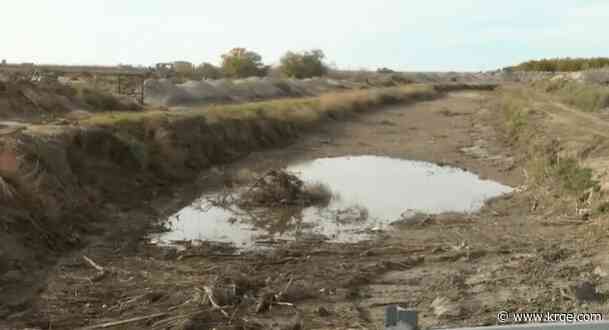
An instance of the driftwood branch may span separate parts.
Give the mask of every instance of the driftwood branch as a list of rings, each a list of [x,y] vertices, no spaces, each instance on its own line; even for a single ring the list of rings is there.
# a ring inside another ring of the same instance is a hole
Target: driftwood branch
[[[86,256],[81,257],[92,267],[97,270],[98,274],[97,275],[90,279],[90,281],[94,282],[98,281],[102,279],[108,274],[105,268],[99,265],[93,261],[93,260]]]
[[[276,301],[281,301],[283,297],[286,293],[292,284],[293,280],[293,276],[292,278],[291,276],[288,282],[284,288],[275,296]]]
[[[213,290],[212,288],[208,286],[204,286],[203,288],[208,298],[211,305],[216,309],[220,310],[220,311],[225,317],[230,318],[230,316],[217,302],[214,295]]]
[[[101,266],[94,262],[93,260],[86,256],[83,256],[83,258],[85,261],[99,272],[105,272],[105,269]]]

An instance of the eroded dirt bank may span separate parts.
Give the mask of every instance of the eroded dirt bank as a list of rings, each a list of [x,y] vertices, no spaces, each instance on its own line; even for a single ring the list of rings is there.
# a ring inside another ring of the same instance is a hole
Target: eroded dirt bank
[[[2,124],[0,145],[0,216],[2,227],[0,243],[1,301],[0,313],[3,317],[20,318],[21,312],[28,312],[31,300],[46,286],[45,273],[58,257],[70,250],[77,249],[98,238],[140,235],[151,224],[150,217],[158,214],[150,203],[172,209],[178,206],[166,200],[173,190],[197,177],[201,169],[233,161],[251,151],[288,144],[301,133],[327,120],[340,120],[387,102],[413,102],[442,96],[431,87],[416,86],[403,89],[372,90],[341,94],[338,99],[330,94],[327,98],[258,103],[249,108],[217,109],[216,116],[203,111],[174,115],[162,112],[102,115],[101,120],[93,123],[73,122],[69,125]],[[123,240],[126,246],[138,245],[136,240]],[[177,203],[186,203],[189,198],[185,196]],[[132,222],[122,216],[133,217]]]
[[[64,157],[70,164],[56,164],[57,168],[70,168],[79,180],[69,195],[76,197],[70,213],[79,218],[68,222],[56,220],[58,232],[41,233],[49,243],[55,235],[75,232],[96,237],[87,249],[66,257],[50,272],[47,283],[41,280],[34,309],[20,308],[17,297],[24,291],[14,292],[14,299],[4,312],[9,324],[65,329],[115,322],[119,329],[287,328],[324,329],[381,328],[384,305],[397,303],[420,310],[422,326],[495,324],[497,311],[528,309],[605,311],[607,261],[602,252],[607,243],[603,215],[581,217],[573,207],[555,208],[556,203],[572,203],[575,198],[547,196],[561,194],[546,184],[547,195],[540,195],[539,189],[521,186],[528,182],[523,144],[507,137],[504,113],[496,100],[510,92],[453,92],[446,97],[433,100],[325,122],[288,147],[255,152],[244,159],[230,162],[249,150],[281,146],[295,137],[300,128],[265,122],[250,127],[239,122],[213,130],[202,130],[200,124],[182,123],[172,139],[183,153],[170,154],[179,163],[150,161],[137,152],[137,147],[104,130],[83,137],[80,129],[59,135],[77,142]],[[498,199],[477,214],[432,216],[385,232],[381,239],[353,244],[336,244],[306,241],[278,245],[272,252],[229,255],[224,250],[205,245],[177,252],[149,245],[143,237],[154,217],[173,212],[193,199],[202,191],[220,189],[243,168],[260,173],[295,161],[342,155],[380,155],[448,164],[467,169],[485,177],[523,189],[509,197]],[[539,99],[531,121],[539,122],[539,128],[555,129],[554,121],[573,129],[575,116],[566,116],[548,100]],[[199,154],[212,155],[227,164],[201,173],[198,169],[217,163],[206,157],[191,162],[192,140],[181,135],[214,133],[208,150]],[[251,140],[257,130],[276,132],[272,139]],[[597,290],[584,298],[576,288],[586,282]],[[181,189],[169,183],[198,177],[195,183]],[[588,159],[603,158],[603,148],[588,151]],[[208,288],[215,288],[215,302],[224,308],[214,308],[209,300]],[[153,139],[168,133],[156,126],[154,134],[137,137]],[[86,256],[104,268],[103,274],[82,259]],[[156,164],[153,171],[141,171],[143,160]],[[226,136],[244,136],[226,149]],[[159,143],[157,155],[176,151]],[[46,203],[69,208],[68,202],[49,199]],[[104,200],[106,219],[95,211]],[[33,269],[21,269],[14,277],[24,277]],[[52,128],[47,127],[38,133],[53,136]],[[74,245],[89,237],[73,237]],[[561,136],[563,128],[550,134]],[[65,225],[84,227],[73,230]],[[50,154],[63,155],[57,149]],[[107,185],[107,189],[89,190]],[[108,222],[113,229],[106,233]]]

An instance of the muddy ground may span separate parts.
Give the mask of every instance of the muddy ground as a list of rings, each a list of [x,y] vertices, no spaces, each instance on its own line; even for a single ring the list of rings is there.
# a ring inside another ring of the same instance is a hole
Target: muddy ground
[[[87,247],[61,259],[40,289],[39,298],[34,306],[8,315],[6,327],[32,327],[55,329],[91,328],[140,329],[383,329],[384,306],[395,304],[418,310],[422,328],[447,326],[496,324],[498,311],[608,311],[604,293],[609,293],[606,222],[601,215],[585,221],[571,212],[549,214],[536,211],[527,192],[519,155],[505,143],[495,102],[500,92],[465,91],[452,93],[440,99],[359,115],[345,121],[325,123],[289,146],[255,153],[224,167],[217,167],[201,173],[196,183],[171,190],[173,197],[158,198],[147,204],[114,210],[110,231]],[[344,155],[378,155],[452,165],[519,189],[512,195],[492,201],[479,213],[470,215],[452,214],[433,216],[385,232],[376,239],[354,244],[344,244],[305,241],[277,244],[271,252],[251,252],[235,255],[225,248],[212,245],[197,246],[179,252],[150,245],[145,235],[158,228],[150,225],[191,202],[202,192],[220,190],[241,168],[260,173],[296,161]],[[570,116],[553,111],[551,118],[563,118],[562,123],[576,124]],[[592,286],[591,292],[580,289]]]

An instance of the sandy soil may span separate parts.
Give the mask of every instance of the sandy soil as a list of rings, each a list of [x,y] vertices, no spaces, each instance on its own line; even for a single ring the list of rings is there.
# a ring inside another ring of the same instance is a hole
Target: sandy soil
[[[418,310],[421,327],[496,324],[498,311],[607,311],[603,292],[609,292],[609,260],[602,252],[607,246],[606,224],[600,218],[585,222],[570,215],[545,215],[534,211],[526,192],[517,192],[510,196],[492,201],[479,213],[470,215],[450,214],[429,217],[385,233],[380,239],[354,244],[299,242],[279,245],[271,252],[233,255],[221,247],[203,245],[178,252],[149,245],[144,234],[153,229],[147,224],[188,204],[202,191],[218,189],[234,174],[245,168],[257,172],[286,165],[291,162],[332,156],[355,155],[380,155],[454,165],[517,188],[525,182],[513,152],[505,146],[495,124],[498,116],[492,102],[498,92],[457,92],[441,99],[408,106],[398,106],[359,116],[347,121],[327,123],[286,148],[257,152],[224,168],[216,168],[202,173],[197,183],[174,191],[174,197],[155,200],[146,207],[117,210],[114,229],[85,249],[63,258],[52,272],[34,309],[11,315],[6,324],[57,329],[71,329],[115,322],[114,329],[382,329],[384,306],[397,304]],[[91,259],[99,268],[84,260],[83,255]],[[594,287],[591,294],[581,287]]]

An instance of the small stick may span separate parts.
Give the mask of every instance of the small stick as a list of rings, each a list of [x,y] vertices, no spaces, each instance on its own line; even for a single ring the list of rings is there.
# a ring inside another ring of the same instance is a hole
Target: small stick
[[[287,302],[275,302],[272,304],[277,305],[284,306],[295,307],[295,305],[291,303]]]

